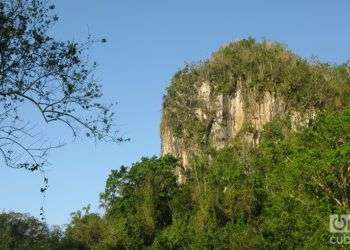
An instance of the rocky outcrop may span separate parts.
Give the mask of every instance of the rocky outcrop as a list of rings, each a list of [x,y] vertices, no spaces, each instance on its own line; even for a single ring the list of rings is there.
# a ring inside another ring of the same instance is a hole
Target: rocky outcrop
[[[319,110],[336,109],[347,103],[349,94],[348,85],[349,80],[348,67],[343,65],[337,67],[316,62],[311,62],[298,56],[279,43],[273,43],[266,41],[258,42],[250,38],[234,42],[222,47],[208,59],[195,64],[187,65],[182,69],[175,73],[167,90],[164,100],[161,128],[162,155],[171,154],[181,159],[184,166],[188,165],[193,155],[200,154],[209,155],[212,150],[219,149],[237,140],[254,146],[259,143],[264,125],[276,118],[281,118],[286,125],[286,130],[295,130],[304,125]]]
[[[219,149],[233,142],[236,137],[239,136],[249,143],[254,145],[258,144],[261,131],[264,125],[277,116],[286,117],[291,121],[292,128],[295,129],[299,126],[304,124],[314,113],[313,111],[302,113],[291,110],[281,98],[269,92],[264,92],[259,94],[251,90],[240,87],[236,90],[235,95],[218,94],[214,93],[209,82],[203,82],[197,89],[197,97],[200,103],[193,113],[193,120],[197,119],[206,124],[207,130],[203,136],[211,147],[215,149]],[[198,142],[176,136],[172,129],[172,126],[166,118],[168,109],[165,105],[163,112],[163,118],[161,132],[161,151],[162,155],[170,154],[180,158],[184,166],[187,166],[191,157],[195,154],[200,152],[201,148]]]

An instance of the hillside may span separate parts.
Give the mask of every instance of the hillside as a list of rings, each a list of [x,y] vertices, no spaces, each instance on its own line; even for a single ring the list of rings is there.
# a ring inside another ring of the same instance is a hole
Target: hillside
[[[235,140],[242,139],[250,144],[256,145],[259,141],[263,126],[275,118],[284,119],[288,128],[294,130],[303,125],[320,110],[337,110],[344,106],[349,96],[349,68],[345,65],[332,65],[313,60],[308,60],[298,56],[279,43],[266,41],[258,42],[250,38],[231,43],[221,48],[207,60],[191,65],[187,65],[174,75],[164,97],[163,112],[161,128],[162,155],[171,154],[181,159],[184,166],[188,166],[191,156],[202,153],[209,154],[212,149],[218,149],[230,144]]]

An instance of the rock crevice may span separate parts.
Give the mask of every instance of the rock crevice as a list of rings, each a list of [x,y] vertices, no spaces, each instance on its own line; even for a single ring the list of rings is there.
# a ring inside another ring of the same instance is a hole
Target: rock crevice
[[[203,135],[203,143],[209,145],[215,149],[219,149],[233,142],[236,137],[240,136],[247,142],[255,145],[259,142],[261,130],[265,124],[271,121],[278,116],[289,117],[294,130],[311,116],[295,111],[288,111],[286,103],[282,99],[266,91],[258,97],[255,92],[239,87],[234,95],[217,94],[211,89],[211,85],[207,82],[203,82],[197,89],[198,105],[192,115],[193,121],[197,120],[206,125]],[[174,133],[172,126],[166,118],[168,109],[165,105],[163,113],[161,132],[161,155],[171,154],[181,159],[183,165],[187,166],[191,157],[197,153],[201,152],[200,144],[190,138],[181,138]]]

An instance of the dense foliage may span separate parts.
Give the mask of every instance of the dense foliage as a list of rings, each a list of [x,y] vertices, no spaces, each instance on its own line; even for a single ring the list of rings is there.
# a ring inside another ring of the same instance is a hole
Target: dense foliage
[[[41,250],[52,249],[58,249],[59,243],[61,236],[61,232],[58,228],[50,230],[49,229],[46,224],[42,222],[35,218],[25,214],[15,213],[4,213],[0,214],[0,249],[28,250],[35,249]]]
[[[239,89],[243,98],[245,110],[248,114],[252,101],[261,101],[264,94],[268,93],[284,102],[284,109],[287,116],[293,111],[305,112],[309,110],[338,109],[342,107],[349,101],[350,91],[349,68],[347,64],[335,65],[321,62],[315,59],[309,60],[300,57],[292,52],[285,46],[276,42],[264,41],[259,41],[249,38],[233,42],[221,48],[212,55],[210,59],[194,64],[187,65],[175,74],[165,94],[164,102],[163,127],[170,127],[175,136],[193,145],[198,145],[201,140],[205,136],[206,128],[219,110],[215,109],[217,98],[221,94],[229,98],[234,97]],[[203,83],[207,83],[210,88],[210,106],[202,100],[199,90]],[[208,119],[202,120],[197,114],[199,108]]]
[[[322,112],[303,129],[295,133],[285,129],[285,121],[277,119],[265,126],[259,146],[251,147],[244,143],[237,142],[218,151],[209,160],[204,157],[194,159],[186,173],[187,178],[184,184],[177,184],[175,173],[176,168],[181,167],[176,159],[171,156],[144,158],[130,168],[122,167],[118,170],[113,170],[107,181],[105,190],[101,195],[101,203],[106,210],[103,216],[92,213],[87,208],[72,215],[72,220],[60,237],[56,238],[58,249],[302,249],[337,249],[340,245],[331,245],[329,239],[331,235],[328,230],[328,215],[335,213],[349,213],[350,178],[348,169],[350,165],[350,106],[340,111]],[[3,222],[0,226],[2,237],[15,237],[17,244],[27,244],[37,239],[36,235],[46,242],[48,230],[38,222],[31,224],[32,231],[44,230],[40,234],[30,234],[31,238],[25,238],[13,223],[9,226]],[[40,249],[51,249],[44,246]]]

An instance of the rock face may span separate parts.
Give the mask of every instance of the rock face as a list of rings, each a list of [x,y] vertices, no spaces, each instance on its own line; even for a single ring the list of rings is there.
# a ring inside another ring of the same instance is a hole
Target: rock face
[[[188,166],[191,159],[194,155],[202,154],[210,156],[210,152],[230,144],[237,140],[254,146],[258,145],[264,125],[276,118],[281,119],[288,130],[294,130],[303,125],[319,110],[340,107],[347,102],[348,90],[344,86],[348,84],[349,68],[344,66],[336,68],[323,63],[311,62],[296,55],[280,44],[267,42],[257,42],[253,39],[245,39],[223,46],[207,60],[191,65],[187,65],[174,75],[164,97],[161,131],[161,155],[170,154],[180,158],[184,166]]]
[[[291,120],[292,129],[296,129],[299,126],[304,124],[315,113],[312,111],[303,114],[296,111],[289,111],[285,102],[280,98],[268,92],[266,92],[258,97],[256,93],[239,87],[234,96],[222,94],[215,95],[212,91],[211,86],[208,82],[204,82],[196,89],[197,97],[200,101],[198,106],[192,115],[193,120],[199,120],[202,124],[206,124],[207,129],[204,136],[212,148],[219,149],[230,144],[237,136],[241,136],[246,142],[255,145],[259,142],[260,133],[264,125],[276,117],[286,117]],[[167,116],[168,108],[164,106],[161,133],[161,155],[172,154],[180,159],[185,167],[189,164],[190,157],[202,150],[197,142],[191,140],[191,138],[184,139],[177,136],[173,131],[172,126],[165,117]]]

